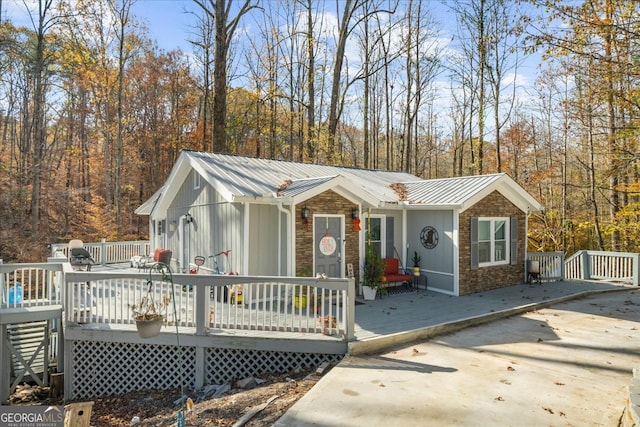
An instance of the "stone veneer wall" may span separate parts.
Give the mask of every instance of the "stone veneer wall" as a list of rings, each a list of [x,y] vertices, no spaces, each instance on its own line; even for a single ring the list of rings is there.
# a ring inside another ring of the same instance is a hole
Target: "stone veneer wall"
[[[525,229],[526,215],[499,192],[495,191],[459,215],[459,294],[463,295],[524,283],[524,270],[526,239]],[[476,270],[471,270],[470,227],[472,217],[513,217],[518,216],[518,250],[517,257],[518,261],[516,265],[511,264],[488,267],[482,267]]]
[[[308,226],[301,217],[301,209],[306,205],[311,211],[311,217],[314,214],[321,214],[344,215],[345,219],[345,249],[344,260],[345,275],[346,277],[346,265],[349,263],[353,264],[356,283],[358,283],[359,267],[359,232],[354,232],[352,226],[351,211],[358,206],[333,191],[329,190],[316,196],[297,206],[295,216],[296,226],[296,261],[295,272],[297,273],[305,269],[311,269],[313,265],[313,227],[312,218],[309,219]]]

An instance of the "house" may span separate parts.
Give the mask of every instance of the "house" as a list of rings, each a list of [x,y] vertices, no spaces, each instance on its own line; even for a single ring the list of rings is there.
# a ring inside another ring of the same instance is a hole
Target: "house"
[[[405,269],[415,251],[421,256],[421,279],[430,289],[453,295],[462,295],[524,282],[528,215],[543,208],[538,202],[506,174],[502,174],[427,180],[405,173],[319,165],[192,151],[182,151],[163,187],[135,211],[139,215],[149,215],[151,246],[169,248],[173,253],[173,262],[178,271],[187,271],[195,255],[214,256],[207,268],[219,267],[221,271],[250,275],[281,276],[325,274],[332,277],[345,277],[352,266],[357,281],[364,256],[366,243],[371,243],[380,256],[398,258]]]

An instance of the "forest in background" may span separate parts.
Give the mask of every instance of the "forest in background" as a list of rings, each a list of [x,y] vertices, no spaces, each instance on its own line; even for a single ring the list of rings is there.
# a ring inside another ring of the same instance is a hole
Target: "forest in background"
[[[640,169],[638,142],[640,113],[640,4],[624,0],[553,1],[449,0],[439,3],[447,13],[434,13],[434,0],[238,0],[193,0],[193,29],[187,35],[192,51],[162,50],[132,10],[135,0],[37,0],[31,3],[31,26],[19,26],[4,12],[7,0],[0,0],[0,257],[6,262],[42,261],[47,255],[47,244],[79,238],[85,241],[147,239],[148,221],[133,211],[161,187],[182,148],[267,158],[411,172],[426,179],[506,172],[543,204],[546,211],[530,215],[529,250],[573,252],[582,248],[638,252],[640,245]],[[528,70],[536,81],[524,86],[519,76],[530,58],[538,58],[537,70]]]

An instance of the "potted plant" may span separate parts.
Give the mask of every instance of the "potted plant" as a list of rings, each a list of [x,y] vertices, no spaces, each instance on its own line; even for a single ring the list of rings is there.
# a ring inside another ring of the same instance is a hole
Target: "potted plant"
[[[379,289],[381,292],[385,289],[382,285],[384,279],[385,261],[374,253],[372,245],[368,245],[363,270],[363,279],[362,277],[363,292],[365,300],[374,300]]]
[[[416,276],[420,276],[420,268],[421,256],[416,252],[418,251],[414,251],[414,254],[412,259],[413,267],[413,275]]]
[[[296,289],[294,293],[294,307],[299,309],[303,309],[306,308],[307,304],[308,286],[304,285],[302,286],[296,287]]]
[[[294,307],[297,308],[302,309],[306,308],[307,304],[308,286],[304,285],[295,288],[294,295]],[[312,277],[313,271],[311,267],[305,267],[300,269],[297,273],[297,277]]]
[[[136,323],[136,327],[141,338],[150,338],[158,335],[165,318],[167,306],[171,300],[171,296],[163,296],[161,302],[157,303],[154,301],[151,286],[149,286],[147,293],[137,304],[133,304],[129,305]]]

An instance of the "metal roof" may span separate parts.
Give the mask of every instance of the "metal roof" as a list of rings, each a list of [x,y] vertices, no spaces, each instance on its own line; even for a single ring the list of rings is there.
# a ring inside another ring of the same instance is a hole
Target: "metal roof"
[[[189,172],[193,169],[215,188],[226,201],[235,202],[251,200],[260,203],[272,203],[287,199],[289,203],[296,204],[320,192],[331,188],[347,193],[373,207],[392,207],[416,209],[456,209],[463,211],[494,191],[499,191],[523,211],[542,210],[542,205],[505,173],[497,174],[425,180],[404,172],[394,172],[291,162],[194,151],[183,150],[164,186],[149,200],[135,211],[139,214],[152,214],[157,210],[160,215],[166,210]]]
[[[537,211],[544,209],[542,205],[510,177],[504,173],[495,174],[448,178],[427,180],[402,184],[401,201],[411,206],[434,209],[443,208],[457,209],[464,211],[494,191],[499,192],[524,212]]]
[[[215,181],[236,197],[281,197],[295,195],[307,188],[311,188],[328,181],[338,176],[342,176],[351,184],[364,190],[373,195],[381,201],[393,203],[398,201],[397,195],[390,187],[392,183],[417,181],[421,179],[408,173],[331,166],[265,159],[253,158],[222,154],[191,151],[185,151],[182,153],[199,166],[198,170],[205,174],[205,179]]]
[[[279,196],[289,197],[293,197],[301,194],[320,185],[328,182],[335,178],[331,176],[327,177],[315,178],[292,181],[289,183],[285,183],[278,192]]]
[[[406,201],[412,204],[441,205],[461,205],[482,190],[492,185],[506,175],[504,174],[493,174],[489,175],[485,175],[426,180],[412,183],[405,184],[407,189]]]

